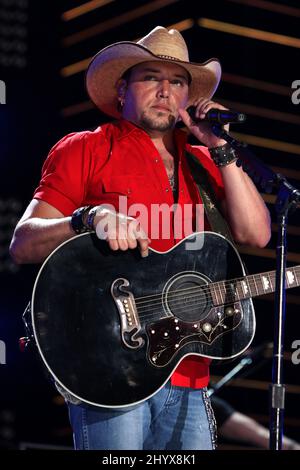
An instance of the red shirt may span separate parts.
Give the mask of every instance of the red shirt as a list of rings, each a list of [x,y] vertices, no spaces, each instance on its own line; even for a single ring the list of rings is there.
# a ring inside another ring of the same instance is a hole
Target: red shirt
[[[193,231],[205,229],[200,217],[196,225],[196,203],[198,214],[203,208],[198,191],[190,173],[184,154],[185,150],[192,152],[199,159],[210,175],[210,181],[218,199],[224,198],[224,189],[220,172],[214,164],[206,147],[189,146],[186,141],[186,133],[175,129],[175,141],[178,152],[178,203],[183,215],[174,227],[175,212],[164,220],[164,230],[167,230],[168,237],[162,233],[162,223],[151,227],[151,204],[165,204],[170,207],[174,204],[173,195],[163,161],[148,134],[128,121],[120,120],[97,128],[94,132],[86,131],[70,134],[61,139],[51,150],[44,164],[40,183],[34,194],[34,198],[43,200],[53,206],[67,217],[77,208],[86,205],[111,204],[119,211],[133,217],[138,215],[131,204],[143,203],[148,210],[146,216],[140,218],[141,224],[151,239],[151,247],[158,251],[167,251],[179,241]],[[181,361],[172,376],[172,384],[196,388],[207,386],[209,378],[209,360],[198,356],[188,356]],[[119,196],[123,196],[123,201],[127,207],[119,205]],[[186,219],[192,219],[193,224],[188,224]]]

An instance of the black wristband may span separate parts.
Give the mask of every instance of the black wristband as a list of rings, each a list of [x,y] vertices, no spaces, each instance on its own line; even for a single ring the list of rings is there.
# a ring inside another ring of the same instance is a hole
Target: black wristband
[[[88,215],[86,221],[86,225],[90,231],[94,231],[95,230],[94,223],[94,219],[96,215],[97,211],[99,208],[99,206],[94,206],[89,210]]]
[[[93,206],[85,206],[79,208],[74,211],[71,217],[71,226],[75,233],[78,234],[85,233],[91,230],[89,228],[84,222],[84,217],[86,214]]]
[[[231,144],[227,143],[224,145],[219,147],[209,148],[209,151],[212,158],[217,167],[221,167],[225,166],[237,160],[237,157],[235,151],[230,145]]]

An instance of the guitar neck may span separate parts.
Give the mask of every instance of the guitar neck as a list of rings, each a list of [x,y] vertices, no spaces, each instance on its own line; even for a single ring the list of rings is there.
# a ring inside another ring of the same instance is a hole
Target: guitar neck
[[[218,282],[210,284],[210,290],[214,305],[222,305],[233,302],[274,292],[275,291],[276,277],[276,270],[263,273],[245,276],[246,277],[241,278]],[[299,286],[300,284],[300,265],[289,268],[286,269],[285,285],[287,289]]]

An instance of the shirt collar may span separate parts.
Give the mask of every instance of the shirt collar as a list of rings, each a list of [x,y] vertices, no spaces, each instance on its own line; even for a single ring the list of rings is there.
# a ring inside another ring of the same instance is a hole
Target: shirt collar
[[[121,140],[126,137],[132,133],[138,133],[142,132],[142,133],[146,134],[145,131],[144,131],[133,123],[127,120],[123,119],[119,119],[119,120],[113,122],[113,125],[117,127],[119,131],[119,135],[117,136],[117,140]]]
[[[114,122],[114,124],[119,130],[119,135],[116,139],[120,140],[126,137],[132,133],[137,133],[142,134],[146,137],[150,138],[145,130],[139,127],[133,123],[124,119],[120,119]],[[175,142],[180,160],[183,152],[185,148],[187,140],[187,136],[186,132],[182,131],[181,129],[175,128],[174,133]]]

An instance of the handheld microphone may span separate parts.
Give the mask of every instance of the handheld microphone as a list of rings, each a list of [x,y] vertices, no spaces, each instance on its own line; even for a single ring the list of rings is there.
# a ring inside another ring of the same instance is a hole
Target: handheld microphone
[[[195,112],[196,108],[195,106],[191,106],[186,110],[194,122],[198,123],[207,121],[213,123],[225,124],[230,123],[243,123],[246,119],[246,114],[242,113],[231,110],[225,110],[213,108],[208,111],[204,119],[201,119],[195,116]]]

